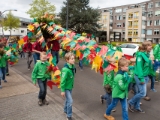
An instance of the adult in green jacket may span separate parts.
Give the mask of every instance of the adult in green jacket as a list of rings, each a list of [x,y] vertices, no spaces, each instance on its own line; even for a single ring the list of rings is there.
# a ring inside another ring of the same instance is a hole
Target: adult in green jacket
[[[154,60],[155,58],[154,63],[154,69],[157,70],[160,66],[160,43],[156,45],[153,50]]]
[[[145,83],[145,77],[147,77],[149,75],[150,69],[152,63],[150,59],[149,58],[149,54],[148,54],[145,52],[138,52],[136,58],[136,62],[134,74],[135,72],[135,74],[138,78],[142,84]]]
[[[154,48],[153,50],[153,54],[156,61],[160,61],[160,44],[157,44]]]
[[[147,91],[146,88],[147,83],[149,79],[148,78],[149,72],[150,74],[150,69],[152,62],[149,58],[149,54],[152,49],[152,45],[151,42],[147,41],[146,40],[143,44],[142,42],[142,48],[143,52],[138,52],[136,57],[135,72],[135,78],[136,84],[138,88],[138,93],[130,100],[129,100],[128,104],[129,102],[129,110],[132,112],[136,111],[140,113],[145,113],[140,107],[140,100],[145,97],[146,100],[151,98],[146,96]]]

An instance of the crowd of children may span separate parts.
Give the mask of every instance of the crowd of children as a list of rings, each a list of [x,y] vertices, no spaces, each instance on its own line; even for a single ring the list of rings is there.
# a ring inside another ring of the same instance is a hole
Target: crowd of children
[[[111,115],[111,111],[116,111],[117,102],[121,101],[122,111],[122,116],[123,120],[129,120],[128,109],[132,112],[146,113],[141,109],[140,105],[141,103],[141,99],[147,97],[147,84],[150,78],[151,82],[151,91],[156,92],[154,86],[156,71],[160,65],[159,63],[160,57],[159,58],[160,47],[156,45],[154,51],[153,49],[153,54],[149,55],[152,49],[152,44],[150,41],[146,41],[139,47],[139,51],[136,54],[134,58],[128,60],[124,57],[120,58],[118,62],[118,71],[116,74],[114,70],[109,72],[104,70],[104,77],[103,86],[105,91],[105,95],[100,95],[101,103],[103,103],[106,99],[106,111],[104,117],[108,120],[115,120],[115,118]],[[38,103],[41,107],[43,104],[47,105],[50,103],[46,100],[47,88],[47,80],[51,78],[49,71],[47,71],[48,66],[50,65],[47,59],[47,54],[43,50],[38,42],[34,45],[28,40],[26,44],[23,45],[22,51],[27,53],[27,59],[28,69],[32,68],[31,67],[32,59],[32,53],[34,58],[35,64],[34,68],[32,72],[32,80],[34,84],[38,83],[40,89],[38,97],[39,100]],[[76,70],[74,65],[75,61],[75,55],[70,52],[66,52],[65,57],[66,63],[62,69],[61,74],[61,94],[65,99],[64,109],[64,113],[66,113],[68,120],[72,120],[72,105],[73,101],[72,96],[72,91],[74,84],[74,78]],[[10,48],[5,44],[0,43],[0,88],[2,88],[1,84],[1,80],[7,82],[6,78],[5,80],[6,70],[8,75],[9,73],[7,67],[10,56],[6,55],[6,53]],[[127,101],[128,97],[128,92],[132,90],[134,94],[132,98]],[[113,64],[116,62],[113,58],[109,58],[108,62]],[[109,40],[108,44],[108,48],[113,49],[111,42]],[[122,51],[118,43],[115,49],[119,51]]]

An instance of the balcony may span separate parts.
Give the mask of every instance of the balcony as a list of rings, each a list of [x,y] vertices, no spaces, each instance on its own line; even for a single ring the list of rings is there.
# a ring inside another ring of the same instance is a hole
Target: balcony
[[[142,29],[146,29],[146,26],[144,25],[142,25]]]
[[[132,34],[128,34],[128,37],[132,37]]]
[[[110,28],[111,29],[112,29],[111,25]]]
[[[133,20],[138,20],[139,17],[137,16],[132,17],[135,19]]]
[[[132,21],[134,19],[130,17],[129,16],[128,21]]]
[[[141,37],[144,38],[145,38],[145,34],[141,34]]]
[[[128,26],[128,29],[132,29],[132,26]]]
[[[142,16],[142,20],[145,20],[146,22],[146,17],[144,16]]]
[[[136,25],[133,26],[134,29],[138,29],[138,26]]]
[[[138,37],[138,34],[133,34],[133,37]]]

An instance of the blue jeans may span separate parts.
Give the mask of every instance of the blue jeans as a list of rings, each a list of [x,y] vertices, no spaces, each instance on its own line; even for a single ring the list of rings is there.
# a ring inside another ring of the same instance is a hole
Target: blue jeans
[[[153,64],[154,67],[155,72],[160,66],[160,61],[158,61],[154,60],[154,66]]]
[[[40,60],[40,54],[38,53],[33,53],[34,62],[36,65],[37,60]]]
[[[83,69],[83,65],[82,60],[79,60],[79,66],[82,70]]]
[[[117,105],[119,100],[121,102],[122,110],[122,116],[123,120],[129,120],[128,113],[127,99],[125,97],[124,99],[118,98],[114,98],[113,97],[112,102],[109,106],[106,111],[106,115],[110,115],[113,108],[115,108]]]
[[[133,105],[135,109],[140,110],[140,102],[141,98],[145,97],[146,96],[147,88],[146,90],[146,85],[148,81],[148,77],[145,77],[145,81],[144,84],[141,84],[141,83],[138,77],[136,75],[135,78],[136,84],[138,88],[138,92],[133,98],[129,100],[129,103],[132,107]]]
[[[54,50],[51,51],[52,57],[56,57],[56,64],[58,64],[59,60],[59,51],[52,51]]]
[[[6,70],[6,68],[4,67],[0,67],[0,78],[3,80],[5,80]]]
[[[106,107],[107,109],[109,105],[110,105],[112,101],[112,93],[107,93],[105,89],[104,87],[104,89],[106,94],[104,95],[102,95],[102,99],[106,100]]]
[[[154,88],[155,76],[150,76],[149,74],[149,77],[151,81],[151,89],[155,89]]]
[[[46,98],[47,90],[47,80],[43,81],[40,79],[36,80],[38,81],[38,84],[40,89],[38,97],[39,99],[44,100]]]
[[[6,74],[9,73],[8,62],[7,60],[6,65]]]
[[[129,86],[129,91],[132,90],[134,91],[134,95],[136,95],[138,92],[138,88],[136,84],[137,83],[130,83]]]
[[[66,96],[65,100],[64,111],[67,115],[67,117],[72,117],[72,105],[73,101],[72,96],[72,90],[65,90],[65,98]]]

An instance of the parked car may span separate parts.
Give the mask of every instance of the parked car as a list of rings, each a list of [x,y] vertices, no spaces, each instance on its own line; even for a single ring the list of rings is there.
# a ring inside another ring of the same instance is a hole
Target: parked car
[[[126,54],[127,55],[134,56],[137,51],[138,51],[139,45],[139,44],[125,43],[126,44],[121,44],[120,46],[122,50],[123,55]]]

